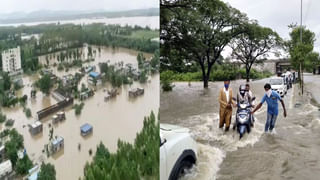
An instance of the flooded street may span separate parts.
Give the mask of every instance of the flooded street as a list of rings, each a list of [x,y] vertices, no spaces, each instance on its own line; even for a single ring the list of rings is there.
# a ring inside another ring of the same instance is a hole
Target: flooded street
[[[266,112],[267,106],[265,103],[260,110],[255,113],[255,126],[250,134],[247,134],[240,140],[237,132],[231,130],[228,132],[218,129],[219,119],[219,108],[218,97],[219,89],[223,86],[223,82],[217,82],[209,83],[209,89],[203,89],[203,82],[192,82],[190,86],[183,82],[175,83],[175,87],[172,92],[161,93],[160,109],[161,117],[161,123],[177,124],[191,129],[191,133],[198,143],[199,153],[197,164],[184,179],[200,179],[204,180],[213,179],[227,180],[232,179],[312,179],[318,179],[320,172],[320,145],[319,141],[320,135],[320,112],[311,99],[311,94],[307,92],[311,92],[316,99],[320,97],[315,94],[319,88],[320,76],[314,76],[310,74],[305,74],[305,83],[307,89],[304,97],[299,96],[299,84],[288,90],[288,94],[283,98],[287,109],[288,116],[284,119],[281,105],[279,103],[279,115],[277,119],[275,133],[269,134],[264,134],[264,126],[266,119]],[[254,95],[257,99],[255,104],[259,103],[264,93],[263,85],[270,80],[268,78],[251,82],[251,89]],[[245,80],[238,80],[230,82],[235,96],[240,84],[244,84]],[[234,121],[236,108],[233,111],[232,124]],[[296,105],[296,103],[301,104],[301,106]]]
[[[130,86],[126,85],[119,89],[121,93],[115,98],[105,103],[104,98],[107,93],[102,89],[112,89],[111,85],[107,84],[102,86],[98,86],[94,96],[84,101],[84,107],[80,115],[76,117],[74,109],[70,106],[65,109],[66,115],[66,120],[55,125],[52,125],[54,128],[53,136],[62,136],[64,139],[64,149],[47,158],[46,153],[43,153],[44,145],[49,143],[49,124],[52,124],[51,115],[42,120],[43,126],[43,132],[33,137],[28,130],[28,124],[32,124],[35,120],[36,112],[58,102],[50,96],[45,96],[39,90],[35,99],[28,98],[27,105],[31,110],[33,117],[27,120],[22,107],[18,106],[11,108],[3,108],[2,110],[7,117],[15,120],[14,126],[23,136],[26,150],[30,158],[34,163],[49,162],[55,165],[57,179],[62,179],[75,180],[83,176],[85,163],[91,161],[92,158],[89,154],[89,150],[92,149],[92,156],[95,154],[96,146],[102,141],[111,152],[117,151],[117,143],[118,139],[133,143],[137,132],[142,129],[144,117],[150,115],[151,111],[158,113],[159,105],[159,74],[149,77],[148,83],[142,84],[135,82]],[[101,48],[101,54],[97,52],[96,60],[82,65],[96,65],[100,62],[106,62],[110,59],[110,65],[122,61],[125,63],[132,63],[133,67],[137,67],[137,62],[136,57],[138,52],[122,48]],[[18,96],[26,94],[30,97],[31,87],[32,83],[39,78],[37,75],[23,77],[25,87],[17,93]],[[133,99],[129,99],[128,90],[137,87],[141,87],[145,89],[143,96]],[[85,138],[80,135],[80,126],[87,123],[93,126],[93,133]],[[73,74],[79,70],[78,68],[70,68],[68,72],[60,71],[53,67],[53,72],[59,77],[68,74]],[[87,79],[87,75],[80,81],[86,83]],[[145,54],[146,58],[150,58],[152,54]],[[77,149],[80,143],[81,149]],[[98,65],[96,70],[99,71]],[[77,104],[81,102],[76,101]]]

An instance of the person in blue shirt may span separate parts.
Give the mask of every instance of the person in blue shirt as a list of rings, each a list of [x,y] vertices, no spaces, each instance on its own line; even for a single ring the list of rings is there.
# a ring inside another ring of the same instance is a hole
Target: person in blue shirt
[[[262,104],[266,101],[268,106],[267,111],[267,120],[265,126],[265,132],[272,131],[275,126],[275,124],[278,114],[278,101],[280,101],[282,105],[284,112],[284,117],[288,116],[287,115],[285,106],[283,101],[278,93],[272,90],[271,89],[271,85],[267,83],[268,84],[265,84],[264,88],[266,92],[261,101],[257,106],[251,113],[252,114],[254,114],[257,110],[261,108]]]

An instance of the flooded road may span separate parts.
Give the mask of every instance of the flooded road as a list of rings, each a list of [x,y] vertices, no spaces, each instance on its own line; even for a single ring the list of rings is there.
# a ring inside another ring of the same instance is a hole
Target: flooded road
[[[102,141],[111,152],[116,152],[118,139],[133,143],[137,132],[141,130],[143,126],[143,118],[149,115],[153,110],[157,115],[159,107],[159,75],[157,74],[149,78],[147,84],[133,83],[130,87],[129,85],[123,86],[120,90],[120,94],[115,98],[105,103],[104,98],[107,93],[103,91],[104,88],[111,89],[111,85],[98,86],[94,96],[84,101],[84,107],[80,116],[75,116],[74,110],[70,107],[65,109],[66,115],[66,120],[53,126],[54,130],[53,136],[62,136],[64,139],[64,149],[53,155],[47,158],[46,153],[43,153],[44,145],[49,143],[49,133],[51,121],[51,116],[42,120],[43,124],[43,133],[36,136],[32,136],[29,131],[27,125],[34,123],[36,112],[57,102],[52,97],[44,95],[38,90],[36,99],[28,99],[27,104],[31,111],[34,117],[27,119],[23,111],[23,107],[17,106],[14,108],[7,108],[1,109],[8,118],[13,118],[15,121],[14,127],[24,136],[24,141],[25,147],[30,158],[34,163],[49,162],[55,165],[57,175],[57,179],[62,179],[75,180],[83,176],[83,170],[86,162],[91,161],[92,157],[88,154],[91,148],[93,156],[95,154],[96,146]],[[90,64],[95,64],[109,60],[111,64],[122,61],[126,63],[132,63],[136,67],[137,63],[136,57],[138,53],[130,50],[123,49],[119,49],[112,51],[107,48],[102,48],[100,57]],[[23,76],[25,87],[17,93],[19,95],[27,94],[30,97],[31,85],[38,78],[38,74],[31,76]],[[145,89],[144,95],[135,99],[129,99],[128,94],[128,89],[136,87],[141,87]],[[87,137],[80,136],[80,126],[87,123],[93,126],[93,133]],[[57,72],[59,78],[66,74],[73,74],[79,69],[73,68],[66,73],[63,71]],[[86,82],[86,77],[84,77],[82,82]],[[81,149],[77,149],[80,143]]]
[[[205,90],[201,82],[193,82],[190,87],[185,83],[175,83],[175,87],[172,92],[165,93],[161,93],[160,109],[161,117],[160,122],[165,123],[177,124],[191,129],[192,134],[198,143],[199,147],[199,152],[198,163],[184,179],[200,179],[204,180],[213,179],[229,180],[234,179],[318,179],[320,172],[320,145],[319,141],[320,135],[320,113],[316,107],[310,103],[310,94],[303,97],[299,96],[298,84],[288,91],[288,93],[284,98],[288,114],[287,118],[283,118],[283,111],[281,105],[279,105],[279,115],[277,120],[275,133],[269,134],[263,134],[264,126],[266,118],[266,103],[261,109],[255,113],[256,122],[254,127],[249,135],[247,134],[239,142],[239,137],[238,133],[232,130],[228,132],[218,129],[219,115],[218,91],[223,86],[223,82],[215,82],[209,84],[209,89]],[[264,79],[251,82],[251,89],[257,98],[256,102],[259,103],[264,93],[263,85],[270,79]],[[305,75],[305,79],[306,87],[314,91],[319,90],[310,83],[320,84],[320,76]],[[231,81],[231,88],[237,93],[239,85],[245,83],[243,80]],[[235,108],[233,112],[232,122],[234,122]],[[297,109],[295,103],[302,104]]]

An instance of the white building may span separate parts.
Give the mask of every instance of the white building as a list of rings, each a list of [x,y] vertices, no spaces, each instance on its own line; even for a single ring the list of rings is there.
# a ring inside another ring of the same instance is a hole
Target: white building
[[[18,46],[17,48],[9,49],[6,50],[2,52],[2,68],[4,72],[7,72],[11,74],[14,74],[18,72],[21,72],[21,62],[20,47]]]

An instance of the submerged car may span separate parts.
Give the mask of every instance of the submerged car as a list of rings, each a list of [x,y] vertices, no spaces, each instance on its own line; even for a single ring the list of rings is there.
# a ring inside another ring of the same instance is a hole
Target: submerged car
[[[276,91],[282,98],[286,93],[287,95],[287,84],[286,86],[284,78],[280,77],[275,77],[277,78],[271,78],[270,81],[271,86],[272,90]]]
[[[191,137],[190,130],[187,128],[166,124],[160,124],[160,180],[175,180],[179,178],[184,176],[192,166],[196,163],[197,159],[197,145],[193,138]]]

